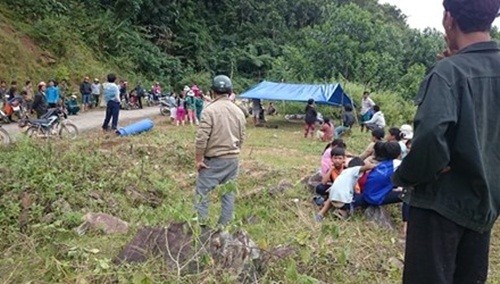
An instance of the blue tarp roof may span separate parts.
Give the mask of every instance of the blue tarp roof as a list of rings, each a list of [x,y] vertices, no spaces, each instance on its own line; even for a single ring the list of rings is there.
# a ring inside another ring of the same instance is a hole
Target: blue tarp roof
[[[279,83],[263,81],[240,95],[241,98],[253,99],[294,101],[305,102],[312,98],[319,104],[326,104],[336,106],[341,106],[352,105],[352,101],[343,90],[340,84],[297,84]]]

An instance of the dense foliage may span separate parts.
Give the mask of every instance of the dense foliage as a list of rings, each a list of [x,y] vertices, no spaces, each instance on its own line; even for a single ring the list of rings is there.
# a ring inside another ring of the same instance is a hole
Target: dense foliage
[[[112,63],[132,74],[140,74],[149,79],[158,79],[170,86],[179,86],[187,82],[206,83],[214,73],[222,72],[237,78],[237,88],[241,89],[262,79],[273,80],[320,82],[336,80],[344,80],[361,83],[365,88],[396,91],[406,98],[412,98],[424,73],[435,61],[435,56],[443,47],[442,35],[435,30],[417,31],[408,27],[403,14],[394,6],[378,4],[376,0],[283,0],[269,1],[247,0],[179,0],[175,1],[157,0],[67,0],[4,0],[13,11],[22,15],[31,27],[30,35],[41,45],[59,57],[71,56],[73,43],[82,43],[91,48],[98,59]]]
[[[405,16],[392,6],[377,4],[376,0],[336,1],[299,0],[258,1],[212,0],[171,1],[153,0],[87,0],[83,1],[33,0],[6,0],[9,8],[22,15],[32,28],[30,34],[38,43],[58,57],[71,56],[71,43],[82,43],[90,47],[98,59],[111,61],[131,73],[143,74],[147,78],[158,78],[171,85],[180,84],[184,81],[197,79],[205,82],[213,73],[223,72],[240,79],[240,88],[262,79],[294,81],[322,81],[342,78],[351,81],[357,81],[369,87],[400,91],[405,95],[413,90],[413,79],[420,79],[425,71],[434,61],[435,54],[442,48],[441,34],[431,29],[422,33],[411,29],[405,24]]]

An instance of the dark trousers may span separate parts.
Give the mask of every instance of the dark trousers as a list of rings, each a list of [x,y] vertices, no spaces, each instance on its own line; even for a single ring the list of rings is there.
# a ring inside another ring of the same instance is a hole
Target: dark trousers
[[[96,108],[99,107],[99,96],[101,95],[97,94],[93,94],[94,99],[95,103],[95,106]]]
[[[139,108],[142,109],[143,109],[142,98],[142,96],[137,96],[138,104]]]
[[[115,130],[117,129],[118,118],[120,109],[120,103],[115,101],[108,101],[106,110],[106,114],[104,122],[102,128],[106,131],[109,127],[109,123],[112,117],[111,129]]]
[[[484,283],[487,278],[490,237],[491,231],[480,233],[461,226],[449,220],[432,210],[410,207],[410,211],[407,234],[404,272],[403,277],[403,284],[422,283]]]
[[[329,193],[326,191],[333,185],[331,184],[323,184],[321,183],[317,185],[315,189],[316,193],[317,194],[323,196],[327,196]]]

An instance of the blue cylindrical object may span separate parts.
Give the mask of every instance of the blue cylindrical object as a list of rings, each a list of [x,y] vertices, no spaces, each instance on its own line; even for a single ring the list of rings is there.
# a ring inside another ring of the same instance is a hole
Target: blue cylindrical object
[[[147,131],[151,130],[154,126],[154,124],[152,120],[148,119],[144,119],[144,120],[139,121],[124,127],[118,129],[117,131],[120,136],[128,136],[141,133]]]

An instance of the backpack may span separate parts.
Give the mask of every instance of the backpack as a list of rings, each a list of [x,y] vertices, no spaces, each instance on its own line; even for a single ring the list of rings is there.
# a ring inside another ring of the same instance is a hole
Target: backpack
[[[391,192],[394,187],[391,181],[391,177],[394,172],[394,164],[393,160],[386,160],[377,165],[368,175],[364,188],[363,195],[366,202],[372,205],[381,205],[384,199],[389,192]]]

